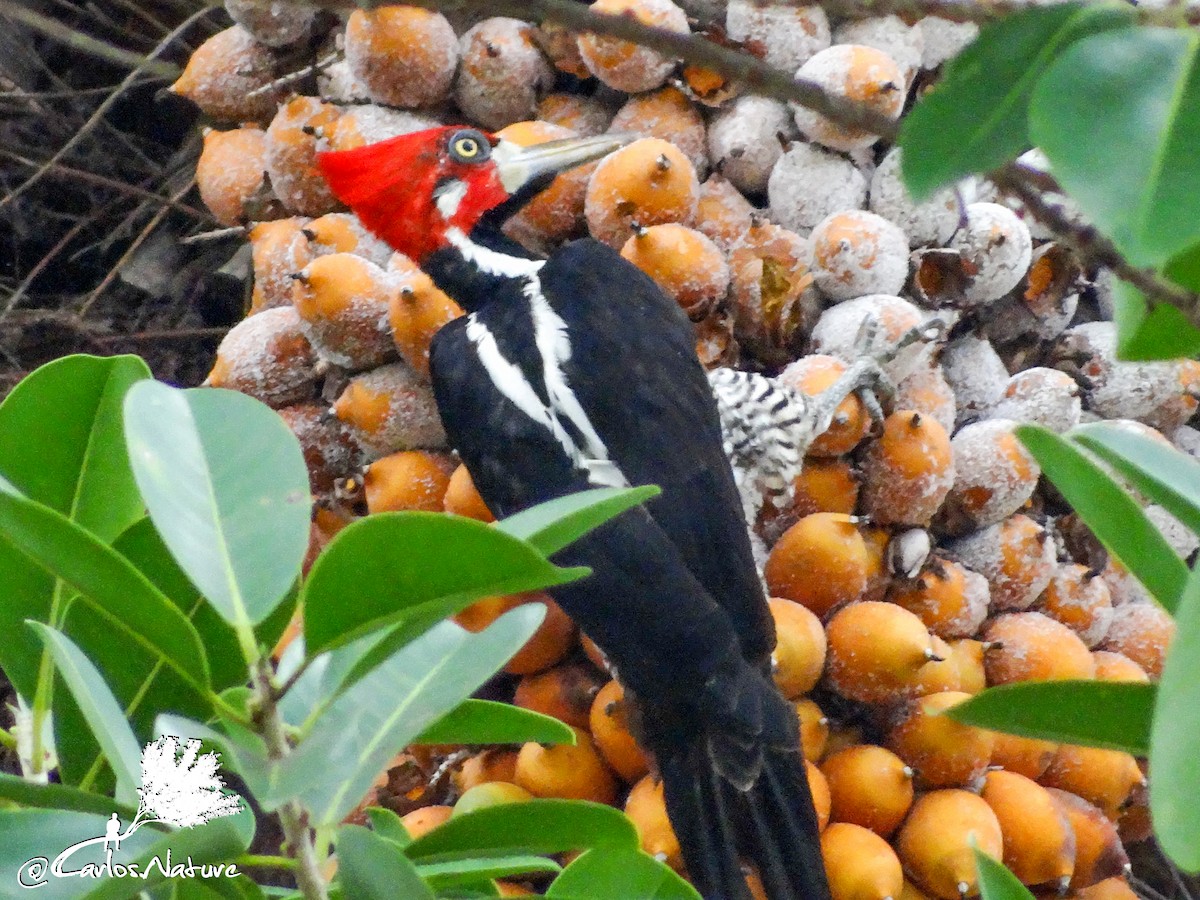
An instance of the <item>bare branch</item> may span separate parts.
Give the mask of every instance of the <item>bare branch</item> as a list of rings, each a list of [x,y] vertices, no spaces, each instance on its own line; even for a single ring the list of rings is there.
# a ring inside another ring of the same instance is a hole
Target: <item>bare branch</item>
[[[185,19],[177,28],[164,38],[144,60],[136,66],[114,91],[99,105],[86,122],[42,167],[0,200],[0,211],[44,177],[51,168],[58,163],[99,123],[128,87],[144,75],[145,68],[171,47],[176,38],[183,34],[194,24],[212,11],[212,7],[204,7]]]
[[[56,20],[8,0],[0,0],[0,16],[22,24],[79,52],[134,71],[172,78],[178,77],[179,69],[175,65],[128,51],[69,27]]]

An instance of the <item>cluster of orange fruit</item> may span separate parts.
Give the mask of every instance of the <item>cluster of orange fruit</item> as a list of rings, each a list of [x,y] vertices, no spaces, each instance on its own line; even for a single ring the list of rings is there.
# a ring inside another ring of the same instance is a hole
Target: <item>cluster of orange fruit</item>
[[[759,369],[807,395],[827,389],[852,361],[862,321],[873,316],[885,341],[895,341],[934,311],[955,310],[960,322],[948,338],[888,364],[897,388],[889,416],[876,428],[860,398],[848,397],[810,452],[788,503],[764,502],[756,523],[778,636],[774,678],[796,707],[835,900],[953,899],[977,893],[971,840],[1039,891],[1099,900],[1130,900],[1124,845],[1149,835],[1144,766],[1127,754],[1001,735],[958,724],[940,713],[990,685],[1041,679],[1153,680],[1160,674],[1173,623],[1119,564],[1104,557],[1013,435],[1014,422],[1036,422],[1058,430],[1101,417],[1196,453],[1200,432],[1187,424],[1197,410],[1200,364],[1117,362],[1107,273],[1084,273],[1070,255],[983,180],[914,204],[899,177],[899,152],[805,110],[751,95],[719,74],[620,41],[500,18],[454,18],[404,5],[355,12],[339,24],[299,6],[228,0],[236,25],[201,45],[175,88],[226,129],[208,131],[196,175],[203,200],[222,223],[247,226],[255,274],[248,317],[223,340],[208,384],[242,390],[277,408],[302,442],[318,501],[312,553],[353,516],[387,510],[442,510],[487,521],[492,517],[446,443],[427,379],[431,336],[462,311],[407,259],[390,251],[336,204],[312,162],[318,149],[344,149],[444,122],[474,121],[521,145],[612,129],[642,136],[604,160],[562,175],[506,226],[511,236],[536,249],[590,233],[650,274],[693,320],[701,362]],[[595,648],[548,597],[484,600],[458,617],[464,627],[478,630],[515,603],[546,603],[545,624],[509,665],[514,703],[558,718],[576,730],[576,746],[413,750],[427,772],[454,758],[453,790],[412,792],[405,824],[419,834],[459,810],[529,796],[582,798],[625,806],[648,851],[680,865],[654,769],[631,734],[621,691]],[[970,38],[972,28],[937,19],[830,22],[821,8],[736,0],[597,0],[594,7],[681,32],[701,31],[895,118]],[[305,41],[325,66],[300,96],[278,67]],[[1196,540],[1161,508],[1147,510],[1182,556],[1196,551]]]

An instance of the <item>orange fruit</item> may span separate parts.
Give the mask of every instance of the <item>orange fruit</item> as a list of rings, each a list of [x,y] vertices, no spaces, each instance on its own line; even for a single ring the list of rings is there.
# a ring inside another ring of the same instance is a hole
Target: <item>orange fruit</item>
[[[568,745],[543,746],[532,742],[524,744],[518,755],[516,774],[517,783],[536,796],[583,800],[611,804],[616,800],[617,790],[616,779],[599,754],[590,736],[580,728],[573,728],[577,742],[574,746]]]
[[[629,713],[624,696],[624,689],[617,681],[611,680],[597,693],[590,710],[589,723],[594,742],[609,765],[627,782],[637,781],[649,773],[650,761],[629,730]]]

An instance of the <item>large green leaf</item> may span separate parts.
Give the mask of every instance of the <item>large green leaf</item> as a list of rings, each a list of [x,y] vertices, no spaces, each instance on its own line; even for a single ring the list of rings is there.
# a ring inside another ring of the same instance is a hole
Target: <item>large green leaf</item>
[[[546,893],[546,897],[565,898],[586,896],[592,900],[627,900],[634,897],[644,900],[701,900],[697,890],[663,863],[639,850],[592,849],[586,852],[572,862],[552,884]]]
[[[1156,266],[1200,240],[1200,202],[1193,187],[1200,181],[1200,157],[1194,150],[1200,143],[1200,68],[1197,64],[1200,36],[1191,30],[1143,27],[1087,37],[1063,52],[1040,80],[1030,103],[1029,125],[1032,139],[1047,154],[1054,175],[1093,223],[1110,236],[1135,266]]]
[[[0,477],[0,535],[29,558],[81,593],[78,602],[86,602],[103,618],[111,641],[131,641],[176,671],[194,689],[205,692],[209,676],[207,658],[194,626],[129,561],[94,536],[56,511],[22,496]]]
[[[982,900],[1034,900],[1034,895],[1020,881],[1015,875],[1000,862],[976,847],[972,847],[979,879],[979,884]]]
[[[1118,281],[1114,286],[1114,317],[1118,334],[1118,355],[1120,359],[1130,361],[1150,361],[1190,357],[1200,354],[1200,329],[1191,323],[1179,308],[1161,303],[1151,308],[1141,292],[1126,282]]]
[[[1196,789],[1200,782],[1200,681],[1196,678],[1200,669],[1200,574],[1193,572],[1176,613],[1176,631],[1158,689],[1158,701],[1151,730],[1150,760],[1153,776],[1150,780],[1150,803],[1156,839],[1167,855],[1181,868],[1190,872],[1200,871],[1200,805],[1196,801]]]
[[[339,829],[337,839],[338,879],[347,897],[357,900],[394,900],[400,898],[415,900],[435,900],[433,890],[427,886],[414,865],[394,844],[363,827],[348,825]]]
[[[0,405],[0,434],[12,437],[0,443],[0,472],[25,495],[59,512],[109,542],[142,515],[142,503],[133,481],[121,433],[120,405],[130,385],[151,375],[144,361],[135,356],[99,357],[78,355],[65,357],[42,366],[18,384]]]
[[[20,382],[0,405],[0,434],[11,438],[0,442],[0,473],[24,495],[59,512],[108,542],[141,514],[142,502],[134,486],[120,432],[120,403],[130,384],[150,374],[142,360],[131,356],[104,358],[71,355],[46,364]],[[0,538],[0,633],[19,634],[26,619],[60,625],[61,609],[54,609],[55,578]],[[0,641],[0,666],[22,696],[32,701],[42,649],[35,641]]]
[[[531,591],[571,581],[587,573],[587,569],[565,569],[554,566],[528,544],[489,525],[469,519],[434,513],[405,512],[376,514],[356,522],[339,532],[315,563],[304,586],[305,636],[309,654],[318,653],[419,612],[423,605],[436,605],[435,621],[484,596]]]
[[[0,798],[12,801],[23,807],[54,809],[100,814],[106,817],[116,811],[124,821],[131,821],[136,811],[135,806],[121,804],[108,797],[59,784],[39,784],[14,775],[0,772]]]
[[[494,744],[536,742],[544,744],[576,744],[575,734],[567,725],[552,717],[505,703],[475,699],[468,699],[421,733],[414,743],[425,744]]]
[[[526,642],[544,618],[544,606],[528,603],[507,612],[481,633],[472,634],[451,622],[443,622],[387,659],[330,704],[295,751],[281,763],[281,774],[274,792],[265,800],[276,803],[297,797],[310,811],[314,826],[338,824],[356,805],[391,758],[437,720],[464,701]]]
[[[615,516],[660,494],[662,490],[656,486],[644,486],[633,488],[599,488],[577,493],[543,503],[498,522],[496,527],[508,534],[526,541],[542,554],[549,556]]]
[[[141,748],[125,718],[124,711],[106,684],[103,675],[78,647],[62,633],[40,623],[31,623],[49,650],[57,668],[90,727],[116,777],[116,799],[123,804],[136,803],[140,783],[140,768]]]
[[[939,84],[919,101],[901,125],[899,144],[903,149],[902,170],[908,189],[916,200],[926,199],[939,188],[969,174],[989,171],[1013,159],[1030,146],[1026,117],[1032,92],[1043,72],[1071,43],[1087,35],[1127,25],[1132,21],[1132,12],[1121,3],[1065,3],[1006,16],[984,27],[975,41],[948,65]]]
[[[1163,507],[1194,532],[1200,535],[1200,462],[1172,447],[1133,431],[1110,424],[1100,422],[1077,427],[1069,433],[1070,438],[1113,466],[1136,490]]]
[[[105,680],[124,710],[129,723],[142,743],[154,739],[154,717],[165,710],[195,719],[206,720],[212,712],[211,699],[196,692],[172,670],[135,644],[111,641],[103,619],[83,602],[70,605],[61,628],[104,673]],[[112,546],[138,568],[195,626],[209,659],[213,689],[219,692],[247,681],[246,669],[233,629],[200,596],[198,591],[178,566],[148,518],[144,518],[121,535]],[[82,716],[68,694],[59,692],[55,697],[54,715],[60,772],[68,783],[77,783],[95,768],[100,748],[84,734]],[[294,603],[284,603],[256,630],[260,641],[271,647],[293,610]]]
[[[1095,462],[1069,442],[1044,428],[1025,424],[1016,429],[1016,433],[1050,479],[1101,542],[1146,588],[1168,612],[1175,609],[1188,576],[1187,566],[1147,517],[1129,493]]]
[[[156,382],[142,382],[129,391],[125,404],[125,432],[135,476],[157,530],[184,571],[227,622],[244,629],[263,621],[277,606],[295,583],[308,543],[311,508],[307,472],[298,442],[279,415],[259,401],[237,392],[212,389],[178,390]]]
[[[1018,683],[992,687],[947,710],[944,714],[960,722],[1002,732],[1052,741],[1121,750],[1140,756],[1147,754],[1150,743],[1151,720],[1154,712],[1156,686],[1149,684],[1090,681],[1051,681]]]
[[[489,807],[454,817],[409,845],[406,854],[415,860],[468,851],[492,853],[515,852],[550,854],[588,848],[634,851],[638,846],[638,836],[633,824],[621,811],[605,805],[582,801],[560,800],[532,800]]]

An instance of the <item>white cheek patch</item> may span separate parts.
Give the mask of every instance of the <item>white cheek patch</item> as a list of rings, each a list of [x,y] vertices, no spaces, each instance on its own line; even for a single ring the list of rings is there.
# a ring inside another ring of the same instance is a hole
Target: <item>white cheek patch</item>
[[[435,201],[437,209],[445,221],[450,221],[457,212],[460,205],[467,193],[467,183],[456,179],[444,183],[435,190]]]
[[[526,149],[518,145],[508,141],[501,140],[492,150],[492,158],[497,165],[497,171],[503,187],[510,195],[516,192],[528,179],[530,173],[527,166],[518,164],[514,161]]]

